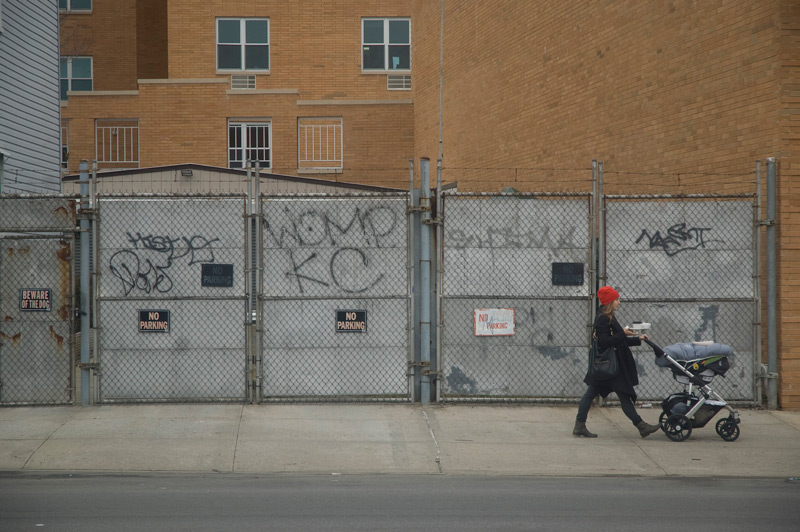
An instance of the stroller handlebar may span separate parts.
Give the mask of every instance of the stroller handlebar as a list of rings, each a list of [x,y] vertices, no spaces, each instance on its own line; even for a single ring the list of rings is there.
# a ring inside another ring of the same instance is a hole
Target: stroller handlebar
[[[653,350],[656,356],[658,357],[662,357],[665,355],[665,351],[660,347],[648,339],[644,339],[643,341],[649,345]]]

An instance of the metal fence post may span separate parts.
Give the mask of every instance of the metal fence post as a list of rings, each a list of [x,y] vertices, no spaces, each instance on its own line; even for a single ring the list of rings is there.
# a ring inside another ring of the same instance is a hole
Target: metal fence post
[[[431,338],[431,306],[430,302],[431,258],[431,251],[430,247],[431,241],[431,202],[430,195],[429,158],[422,158],[420,163],[421,179],[420,209],[422,213],[420,271],[420,293],[421,301],[420,322],[421,336],[420,334],[422,371],[420,391],[422,405],[430,403],[430,374],[426,371],[430,366]]]
[[[85,159],[80,161],[79,167],[80,173],[80,208],[81,216],[79,225],[81,237],[80,242],[80,305],[79,309],[81,333],[80,354],[81,380],[81,406],[87,406],[90,401],[90,286],[90,221],[85,210],[90,210],[89,199],[89,163]]]
[[[435,246],[436,272],[435,294],[436,302],[435,308],[436,330],[436,339],[435,362],[431,368],[437,377],[434,382],[436,386],[435,397],[437,403],[441,398],[441,381],[437,378],[441,376],[444,325],[443,316],[443,287],[444,279],[443,226],[444,222],[442,188],[442,161],[441,156],[437,161],[436,200],[436,237]]]
[[[776,160],[773,156],[767,159],[767,218],[766,237],[767,243],[766,256],[767,278],[767,389],[768,409],[777,409],[778,405],[777,398],[777,299],[776,286],[777,282],[776,263]]]
[[[416,400],[416,393],[419,385],[415,362],[417,361],[416,339],[417,337],[415,321],[416,314],[415,309],[416,301],[414,288],[415,284],[415,264],[416,258],[414,232],[417,204],[414,183],[414,160],[409,158],[409,193],[407,209],[407,282],[408,297],[407,336],[407,357],[408,369],[407,373],[409,396],[412,400]]]

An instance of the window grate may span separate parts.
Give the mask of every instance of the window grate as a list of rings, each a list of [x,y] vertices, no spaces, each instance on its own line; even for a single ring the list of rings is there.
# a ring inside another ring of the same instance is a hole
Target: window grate
[[[411,75],[387,75],[387,90],[411,90]]]
[[[256,75],[231,75],[231,89],[236,90],[252,90],[256,89]]]

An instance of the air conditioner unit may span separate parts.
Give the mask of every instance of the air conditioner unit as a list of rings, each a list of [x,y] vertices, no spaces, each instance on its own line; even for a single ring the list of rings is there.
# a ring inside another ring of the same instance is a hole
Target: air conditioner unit
[[[387,75],[387,90],[411,90],[411,75]]]
[[[256,75],[231,75],[231,90],[254,90],[256,87]]]

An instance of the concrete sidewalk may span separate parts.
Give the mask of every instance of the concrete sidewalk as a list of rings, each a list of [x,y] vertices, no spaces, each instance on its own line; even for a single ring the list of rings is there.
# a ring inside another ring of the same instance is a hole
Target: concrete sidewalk
[[[715,433],[714,419],[683,442],[671,442],[661,431],[643,440],[618,407],[592,407],[587,426],[600,437],[593,440],[571,436],[576,406],[438,405],[425,407],[409,404],[265,405],[146,405],[74,407],[0,407],[0,470],[24,471],[140,471],[359,474],[371,473],[587,476],[800,477],[800,413],[741,409],[741,435],[736,442],[725,442]],[[659,409],[640,409],[641,416],[655,424]]]

